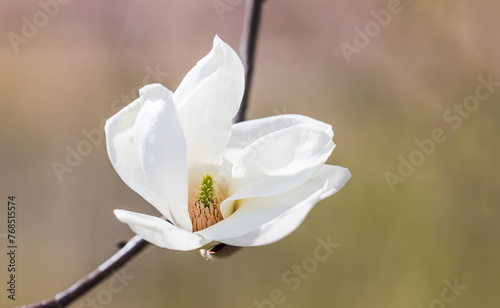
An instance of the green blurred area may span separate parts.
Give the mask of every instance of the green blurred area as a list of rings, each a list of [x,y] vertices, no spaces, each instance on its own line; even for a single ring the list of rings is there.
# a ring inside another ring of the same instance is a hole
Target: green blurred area
[[[348,61],[339,47],[342,42],[354,45],[355,27],[364,28],[375,20],[371,11],[387,10],[395,1],[265,1],[248,119],[287,113],[305,114],[333,125],[337,147],[328,163],[349,167],[353,177],[339,193],[317,205],[297,231],[274,245],[245,249],[230,260],[214,263],[204,261],[197,252],[177,252],[150,246],[124,269],[129,278],[119,292],[107,280],[73,306],[92,307],[92,301],[103,307],[256,307],[254,300],[261,303],[280,293],[278,307],[442,307],[490,307],[500,307],[500,257],[499,198],[500,114],[498,86],[471,111],[457,112],[468,96],[475,96],[480,76],[500,81],[499,3],[495,1],[402,1],[400,13],[392,14],[390,22]],[[135,97],[146,76],[159,68],[162,83],[173,91],[191,67],[210,50],[215,33],[237,50],[241,30],[244,4],[233,0],[224,14],[215,10],[216,1],[140,1],[69,1],[15,52],[8,33],[21,34],[25,16],[29,21],[41,8],[39,3],[5,2],[0,5],[0,114],[1,132],[0,195],[6,206],[8,194],[15,194],[18,207],[17,301],[11,302],[2,287],[0,307],[25,304],[53,296],[92,270],[116,251],[115,242],[133,235],[127,226],[118,222],[111,211],[117,207],[155,215],[154,209],[122,182],[110,165],[103,140],[96,140],[89,153],[69,172],[57,178],[52,166],[54,162],[64,163],[69,149],[76,149],[90,131],[102,130],[102,122]],[[419,148],[415,142],[432,138],[434,129],[442,129],[447,139],[417,161]],[[341,244],[325,261],[313,262],[318,237]],[[399,176],[400,158],[419,163],[390,188],[386,172]],[[8,281],[5,241],[1,242],[0,281]],[[455,281],[468,287],[458,294],[444,290]],[[6,232],[6,208],[0,210],[0,235]],[[293,274],[294,265],[309,268],[311,273]],[[448,120],[445,115],[458,117],[460,123]]]

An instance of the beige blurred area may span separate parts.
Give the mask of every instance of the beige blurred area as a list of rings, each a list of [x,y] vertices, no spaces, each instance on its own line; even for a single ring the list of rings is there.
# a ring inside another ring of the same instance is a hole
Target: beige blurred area
[[[500,45],[499,30],[500,1],[439,0],[286,1],[266,0],[262,16],[248,120],[284,113],[305,114],[333,125],[337,147],[328,162],[350,168],[353,177],[339,193],[315,206],[299,229],[274,245],[245,249],[225,262],[206,262],[197,251],[185,252],[171,251],[151,246],[131,261],[119,279],[105,281],[70,307],[369,307],[373,308],[430,307],[500,307],[500,256],[500,162],[500,104]],[[140,85],[158,81],[173,91],[193,65],[209,51],[216,34],[237,50],[242,27],[244,1],[99,1],[55,0],[25,1],[3,0],[0,5],[0,236],[0,307],[12,307],[48,298],[80,279],[117,251],[116,243],[133,235],[129,228],[117,221],[112,212],[116,207],[156,215],[154,209],[121,181],[109,162],[102,134],[104,121],[136,97]],[[7,215],[7,195],[16,195],[17,219],[16,301],[8,300]],[[315,256],[318,238],[340,244],[326,259]],[[67,154],[77,150],[87,155],[67,163]],[[62,175],[53,169],[58,164],[67,166]],[[349,45],[352,52],[347,58],[341,47]],[[355,29],[372,34],[363,38]],[[34,17],[39,26],[29,29]],[[427,145],[425,154],[416,143]],[[393,10],[389,18],[380,12]],[[482,87],[481,77],[491,84]],[[382,26],[374,16],[382,16]]]

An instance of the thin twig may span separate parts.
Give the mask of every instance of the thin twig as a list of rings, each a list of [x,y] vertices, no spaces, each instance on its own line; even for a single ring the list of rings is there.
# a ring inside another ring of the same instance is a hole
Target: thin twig
[[[249,94],[251,86],[256,45],[261,13],[264,0],[246,0],[247,5],[246,6],[243,31],[240,46],[240,57],[244,65],[245,71],[245,89],[239,111],[233,120],[234,123],[244,121],[248,103]]]
[[[59,293],[52,298],[38,303],[21,306],[21,308],[61,308],[65,307],[89,291],[95,286],[123,266],[142,250],[150,244],[138,236],[134,236],[116,253],[110,258],[103,263],[96,269],[81,279],[66,290]],[[234,124],[245,120],[245,115],[248,103],[248,97],[251,85],[254,57],[259,24],[263,0],[247,0],[243,32],[240,47],[240,56],[245,68],[245,89],[241,105],[239,111],[233,120]]]
[[[87,292],[93,287],[123,266],[134,256],[150,244],[136,235],[127,242],[127,244],[111,257],[103,263],[96,269],[64,291],[56,294],[53,298],[39,302],[39,303],[22,306],[22,308],[60,308],[65,307],[80,297]]]

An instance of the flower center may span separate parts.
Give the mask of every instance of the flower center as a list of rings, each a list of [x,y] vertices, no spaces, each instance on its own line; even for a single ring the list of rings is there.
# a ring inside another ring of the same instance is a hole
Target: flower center
[[[208,174],[203,177],[200,189],[196,194],[193,200],[189,203],[188,208],[189,214],[191,219],[194,232],[202,230],[215,224],[223,219],[220,209],[220,205],[223,200],[223,196],[217,192],[214,180],[212,175]]]

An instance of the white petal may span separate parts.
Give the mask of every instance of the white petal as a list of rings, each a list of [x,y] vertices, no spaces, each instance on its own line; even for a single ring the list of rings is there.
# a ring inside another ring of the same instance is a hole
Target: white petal
[[[237,238],[226,240],[229,245],[245,247],[252,246],[258,246],[267,245],[279,241],[297,229],[314,206],[316,202],[304,202],[303,206],[298,207],[291,211],[286,213],[282,216],[262,225],[261,227]]]
[[[204,239],[200,236],[177,227],[160,218],[148,215],[131,212],[123,210],[115,210],[114,212],[118,220],[129,225],[133,232],[149,242],[160,247],[176,250],[180,250],[184,251],[198,248],[210,242],[209,240]]]
[[[174,223],[187,231],[191,231],[192,227],[187,208],[187,176],[186,143],[169,90],[159,84],[147,85],[140,90],[140,96],[143,102],[143,106],[138,115],[134,127],[134,140],[139,152],[139,156],[144,173],[155,189],[167,203]]]
[[[151,204],[164,216],[172,220],[167,203],[151,184],[144,174],[139,158],[138,152],[133,139],[133,127],[142,105],[142,100],[139,98],[125,107],[107,121],[105,127],[107,149],[110,160],[117,173],[126,184]]]
[[[296,229],[304,219],[309,211],[314,206],[325,189],[327,181],[323,178],[316,178],[308,181],[301,186],[293,190],[277,196],[270,197],[246,199],[239,201],[239,207],[232,215],[216,224],[197,233],[208,239],[236,246],[249,246],[264,245],[278,240],[286,236]]]
[[[327,198],[339,191],[347,182],[351,178],[351,174],[348,169],[340,166],[328,165],[324,165],[320,170],[314,177],[319,177],[324,178],[328,180],[327,186],[325,190],[320,197],[320,200]]]
[[[264,118],[246,121],[234,124],[232,127],[231,137],[230,138],[224,155],[227,160],[231,162],[240,154],[242,149],[260,138],[277,131],[300,124],[314,124],[318,126],[323,127],[324,131],[331,133],[331,140],[333,137],[333,131],[329,128],[330,125],[306,116],[293,114],[288,114],[284,115],[280,115]]]
[[[177,107],[180,121],[187,141],[188,164],[190,168],[189,180],[191,185],[199,185],[202,177],[208,172],[216,172],[222,163],[222,156],[231,132],[232,119],[236,114],[240,105],[244,88],[244,73],[243,66],[235,51],[216,36],[214,41],[212,50],[202,59],[195,66],[185,77],[173,95],[173,99]]]
[[[328,131],[332,139],[333,137],[333,131],[331,130],[330,125],[325,123],[303,115],[291,114],[283,114],[285,115],[280,115],[252,120],[244,121],[233,125],[231,137],[228,144],[228,147],[244,148],[244,147],[262,137],[271,133],[300,124],[313,124],[323,128],[324,131]]]
[[[232,200],[276,195],[297,187],[304,183],[318,171],[330,155],[335,145],[331,139],[332,133],[330,125],[325,131],[325,126],[307,123],[293,126],[271,133],[255,141],[243,149],[240,154],[233,162],[232,179],[229,188],[229,196],[221,205],[221,211],[224,217],[228,217],[233,211]]]

